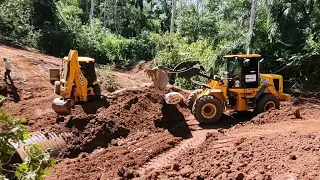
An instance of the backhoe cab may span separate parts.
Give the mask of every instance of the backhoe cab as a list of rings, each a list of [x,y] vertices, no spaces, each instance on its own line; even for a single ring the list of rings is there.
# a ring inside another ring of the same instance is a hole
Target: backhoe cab
[[[97,78],[95,67],[95,60],[91,58],[87,57],[78,57],[78,52],[75,50],[70,50],[68,57],[63,58],[61,67],[58,69],[49,69],[50,73],[50,81],[54,83],[54,92],[58,95],[62,97],[53,99],[52,107],[55,112],[59,114],[69,114],[74,103],[81,102],[86,102],[90,99],[97,97],[100,97],[101,93],[100,88],[100,82]]]
[[[183,65],[176,69],[171,69],[160,67],[152,69],[146,70],[146,72],[152,79],[158,92],[161,92],[169,82],[168,76],[183,77],[189,79],[193,76],[199,75],[208,78],[208,84],[204,85],[204,89],[197,89],[190,94],[187,101],[187,105],[198,121],[202,124],[212,124],[218,122],[224,112],[229,110],[236,111],[252,111],[258,114],[273,108],[278,109],[280,108],[280,101],[285,100],[291,100],[291,95],[283,93],[283,78],[281,75],[271,74],[260,74],[259,69],[259,65],[261,60],[261,55],[255,54],[241,54],[239,55],[230,55],[224,56],[224,66],[221,68],[222,72],[220,76],[204,72],[204,67],[197,68],[194,66],[186,66],[183,69]],[[184,62],[180,64],[188,64],[188,62]]]

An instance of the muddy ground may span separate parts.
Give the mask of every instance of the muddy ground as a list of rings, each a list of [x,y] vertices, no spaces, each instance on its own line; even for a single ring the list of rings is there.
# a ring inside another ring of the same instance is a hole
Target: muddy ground
[[[162,98],[155,91],[143,71],[149,64],[141,64],[130,71],[113,71],[106,74],[102,69],[100,73],[103,78],[115,77],[112,81],[118,86],[114,89],[127,88],[122,90],[111,93],[103,89],[108,96],[105,100],[76,105],[72,111],[72,115],[64,116],[57,116],[51,108],[51,102],[56,96],[53,92],[53,87],[49,80],[48,68],[56,68],[60,63],[59,59],[44,55],[38,52],[22,50],[0,45],[0,53],[12,60],[14,85],[0,82],[0,94],[8,97],[1,107],[1,112],[8,113],[17,118],[26,118],[28,127],[32,132],[37,131],[61,133],[68,132],[73,136],[65,140],[67,144],[57,157],[58,162],[46,179],[291,179],[319,179],[320,126],[319,119],[320,112],[319,99],[311,98],[296,98],[290,102],[282,102],[280,110],[272,110],[254,117],[251,113],[231,114],[225,114],[218,125],[206,126],[200,126],[186,107],[182,104],[176,106],[165,104]],[[167,87],[166,92],[179,91],[187,97],[188,92],[172,87]],[[0,73],[4,74],[1,68]]]

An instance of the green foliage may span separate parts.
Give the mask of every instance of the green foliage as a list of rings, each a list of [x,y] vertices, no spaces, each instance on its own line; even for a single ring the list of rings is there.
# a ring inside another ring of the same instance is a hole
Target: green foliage
[[[215,53],[209,43],[205,41],[199,41],[189,44],[186,39],[181,36],[177,34],[174,35],[172,41],[172,46],[169,45],[170,41],[169,34],[165,34],[158,44],[157,49],[157,53],[154,62],[157,65],[163,65],[172,68],[179,63],[183,61],[190,60],[199,60],[202,64],[204,66],[209,70],[215,62],[216,58]]]
[[[0,95],[0,102],[6,99],[4,96]]]
[[[99,63],[108,64],[113,64],[117,67],[130,66],[141,60],[150,60],[154,58],[155,64],[162,64],[169,67],[173,67],[178,63],[185,60],[200,60],[207,70],[217,72],[223,55],[230,54],[246,53],[246,47],[248,39],[248,31],[252,0],[219,0],[197,1],[182,0],[177,3],[177,13],[174,30],[173,45],[169,43],[169,31],[171,15],[171,1],[161,0],[116,0],[92,1],[94,6],[88,0],[47,0],[39,1],[17,0],[0,1],[0,33],[24,44],[41,49],[47,53],[58,56],[65,56],[70,49],[77,49],[81,55],[94,57]],[[320,1],[316,0],[267,0],[258,2],[255,24],[251,41],[251,53],[259,53],[265,58],[263,72],[270,73],[276,72],[284,76],[286,80],[293,78],[305,87],[313,87],[314,83],[318,82],[315,74],[310,75],[311,71],[318,72],[319,63],[310,63],[305,59],[317,58],[317,53],[320,49]],[[289,64],[291,68],[285,68]]]
[[[7,170],[2,168],[9,163],[15,151],[14,147],[12,146],[10,142],[17,143],[27,139],[29,137],[26,126],[22,125],[27,122],[24,118],[13,120],[10,115],[4,114],[0,114],[0,158],[1,156],[0,163],[0,178],[5,180],[5,175],[7,172]],[[25,149],[27,153],[27,160],[23,163],[18,165],[15,172],[16,177],[20,179],[29,179],[35,180],[42,179],[50,172],[45,168],[52,167],[55,163],[54,159],[50,158],[50,150],[45,150],[47,151],[42,152],[40,147],[37,145],[31,145]]]
[[[4,3],[0,3],[0,30],[3,35],[7,36],[16,41],[35,47],[37,47],[38,43],[38,39],[41,35],[41,30],[36,30],[36,29],[32,22],[32,15],[33,9],[32,2],[28,0],[8,0]]]
[[[151,60],[155,55],[155,51],[156,43],[151,40],[149,34],[145,32],[138,36],[132,39],[126,39],[120,36],[113,34],[107,29],[102,26],[102,22],[96,19],[92,23],[92,27],[90,30],[90,26],[82,25],[78,32],[79,32],[76,37],[76,44],[75,48],[83,55],[88,55],[94,58],[101,63],[116,63],[120,60],[126,60],[130,61],[129,64],[133,64],[138,61],[143,60]]]
[[[27,180],[33,180],[37,179],[41,180],[45,178],[46,175],[50,173],[50,171],[45,168],[49,167],[53,167],[55,164],[55,160],[50,157],[50,153],[51,151],[50,149],[43,151],[42,151],[40,146],[38,145],[31,145],[33,146],[26,147],[25,150],[27,153],[27,158],[26,162],[23,163],[18,166],[15,173],[16,177],[20,179]]]
[[[189,42],[195,42],[200,39],[213,41],[217,32],[216,21],[216,19],[214,15],[208,12],[199,12],[197,11],[195,6],[193,4],[190,8],[190,6],[186,7],[181,10],[177,19],[177,25],[179,34],[187,38]]]
[[[119,60],[124,61],[130,61],[129,64],[133,64],[137,61],[142,60],[148,60],[153,58],[155,53],[155,48],[156,44],[150,38],[148,32],[143,32],[134,38],[128,39],[122,37],[113,33],[111,29],[104,27],[105,23],[99,19],[95,18],[88,24],[82,24],[81,20],[81,16],[83,16],[83,10],[79,8],[79,2],[76,0],[70,1],[59,1],[56,3],[57,7],[57,13],[59,16],[59,21],[61,25],[65,30],[65,32],[69,32],[70,36],[74,38],[69,41],[69,43],[72,48],[77,50],[83,55],[90,56],[94,58],[100,63],[120,63]],[[69,50],[66,47],[64,51]],[[135,21],[139,23],[139,20]]]
[[[0,164],[7,163],[11,156],[15,151],[14,149],[9,142],[9,140],[15,143],[25,139],[29,137],[26,131],[26,127],[21,123],[25,121],[26,120],[22,119],[21,119],[14,121],[12,119],[9,115],[4,114],[0,114],[0,155],[1,159],[0,160]],[[0,169],[0,174],[2,173],[2,169]]]
[[[155,54],[156,43],[152,38],[148,32],[142,32],[142,34],[141,34],[130,41],[127,41],[121,48],[121,55],[123,59],[129,59],[134,61],[145,60],[151,60],[154,58]]]
[[[200,61],[201,65],[205,67],[208,72],[212,72],[216,70],[215,63],[216,59],[215,52],[211,48],[210,44],[205,41],[199,41],[189,44],[186,39],[177,34],[174,35],[172,41],[172,46],[168,45],[170,39],[168,34],[165,34],[159,43],[157,48],[157,52],[156,56],[154,60],[154,65],[158,66],[161,65],[166,67],[173,68],[181,62],[191,60],[196,60]],[[179,78],[175,80],[175,85],[181,86],[188,89],[192,89],[199,86],[197,86],[189,81]]]

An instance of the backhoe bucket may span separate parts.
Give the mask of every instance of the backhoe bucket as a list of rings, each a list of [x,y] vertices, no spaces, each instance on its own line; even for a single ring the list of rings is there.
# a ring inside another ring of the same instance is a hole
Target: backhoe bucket
[[[58,114],[65,115],[71,114],[71,110],[72,104],[70,100],[65,100],[61,98],[55,98],[53,101],[52,105],[52,109]]]
[[[50,68],[49,71],[49,75],[51,83],[52,82],[56,81],[60,81],[60,69],[54,68]]]
[[[155,68],[151,69],[147,69],[146,68],[145,73],[152,78],[152,80],[154,83],[155,88],[158,93],[161,93],[165,88],[169,82],[169,78],[168,74],[164,71],[158,68]]]

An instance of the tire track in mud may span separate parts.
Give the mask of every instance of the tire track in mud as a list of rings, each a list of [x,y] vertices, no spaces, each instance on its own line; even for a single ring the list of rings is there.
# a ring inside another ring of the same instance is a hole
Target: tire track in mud
[[[148,174],[153,171],[153,172],[172,165],[175,161],[176,158],[185,153],[186,153],[192,149],[200,147],[202,143],[204,143],[206,139],[208,133],[215,133],[219,131],[216,129],[202,129],[191,132],[192,137],[184,140],[174,147],[150,160],[150,161],[138,169],[137,172],[141,177],[140,178]],[[277,133],[282,132],[283,134],[283,129],[280,127],[273,129],[264,128],[266,129],[256,129],[249,131],[246,129],[241,130],[243,131],[237,132],[231,131],[223,136],[222,138],[219,138],[209,152],[219,150],[226,150],[231,148],[235,146],[237,141],[241,140],[243,138],[255,136],[259,136]],[[289,127],[290,131],[298,131],[305,126],[304,123],[306,122],[297,122],[297,124],[290,128]],[[319,126],[314,127],[311,131],[315,131]]]
[[[166,167],[172,165],[177,157],[182,154],[187,152],[192,149],[199,147],[202,143],[204,143],[207,138],[207,134],[210,133],[214,133],[218,131],[214,129],[210,129],[212,130],[201,130],[192,132],[192,137],[183,141],[173,148],[159,155],[138,169],[137,172],[140,176],[142,176],[151,171],[154,171],[159,170],[164,167]],[[226,137],[227,138],[217,140],[217,144],[215,145],[213,149],[221,149],[230,148],[235,140],[236,139],[232,138]]]

